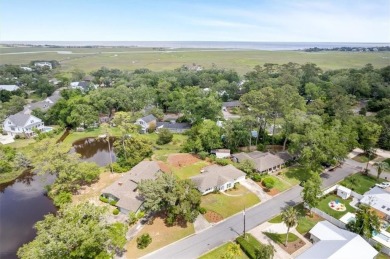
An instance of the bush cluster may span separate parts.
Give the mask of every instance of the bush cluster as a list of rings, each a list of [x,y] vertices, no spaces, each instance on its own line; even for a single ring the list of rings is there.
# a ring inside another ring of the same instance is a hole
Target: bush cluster
[[[137,248],[139,249],[143,249],[147,247],[152,241],[152,239],[148,233],[142,235],[137,238]]]

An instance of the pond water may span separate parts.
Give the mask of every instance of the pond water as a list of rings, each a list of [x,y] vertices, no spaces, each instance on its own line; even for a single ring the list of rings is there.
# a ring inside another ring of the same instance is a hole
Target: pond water
[[[51,213],[55,213],[56,209],[51,200],[45,194],[45,186],[54,182],[55,176],[44,176],[36,175],[27,171],[15,180],[4,184],[0,184],[0,258],[4,259],[13,258],[17,258],[16,253],[19,247],[26,243],[31,242],[37,233],[33,227],[36,222],[43,219],[45,214]]]
[[[110,138],[108,143],[107,139],[101,138],[95,138],[89,137],[91,138],[87,138],[81,139],[73,143],[73,147],[74,151],[81,155],[81,158],[83,161],[94,162],[100,166],[108,165],[111,161],[114,162],[116,161],[116,157],[113,151],[113,143],[115,140],[115,138]],[[111,148],[111,154],[109,153]]]

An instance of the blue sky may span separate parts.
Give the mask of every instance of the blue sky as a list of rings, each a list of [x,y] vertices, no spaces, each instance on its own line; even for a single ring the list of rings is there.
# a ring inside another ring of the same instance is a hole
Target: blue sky
[[[263,41],[326,42],[390,42],[390,0],[328,0],[324,1],[298,0],[249,1],[243,0],[208,0],[188,1],[154,0],[0,0],[0,41],[169,41]]]

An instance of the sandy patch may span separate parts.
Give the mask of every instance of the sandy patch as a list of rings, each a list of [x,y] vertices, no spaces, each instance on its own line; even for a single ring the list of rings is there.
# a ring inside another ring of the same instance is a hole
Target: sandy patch
[[[172,171],[170,167],[165,163],[161,161],[157,161],[161,169],[164,173],[170,173]]]
[[[167,160],[170,165],[177,167],[182,167],[194,164],[195,163],[201,161],[199,158],[194,155],[190,154],[170,154]]]

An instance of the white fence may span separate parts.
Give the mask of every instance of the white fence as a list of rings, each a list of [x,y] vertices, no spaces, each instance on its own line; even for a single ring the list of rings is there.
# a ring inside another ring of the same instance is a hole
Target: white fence
[[[329,188],[324,191],[323,192],[323,196],[328,194],[332,192],[337,190],[340,185],[335,185]],[[351,196],[358,199],[359,200],[363,198],[363,195],[357,193],[351,190]]]
[[[339,220],[331,216],[320,210],[316,208],[312,208],[311,211],[315,213],[325,219],[333,224],[338,227],[344,229],[346,229],[346,224]]]

